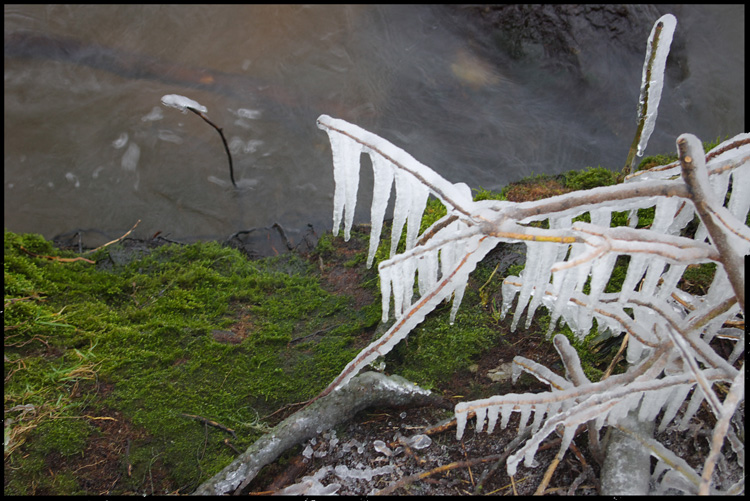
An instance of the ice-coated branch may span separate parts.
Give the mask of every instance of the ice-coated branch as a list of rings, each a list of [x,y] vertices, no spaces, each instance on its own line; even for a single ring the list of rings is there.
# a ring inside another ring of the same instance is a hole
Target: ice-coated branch
[[[606,228],[582,222],[575,222],[572,227],[579,232],[600,237],[605,240],[605,245],[594,243],[590,244],[595,248],[603,246],[602,252],[613,252],[619,254],[647,254],[664,257],[670,263],[685,263],[689,264],[710,261],[719,262],[721,258],[717,250],[709,245],[688,238],[662,234],[656,234],[652,231],[625,227]],[[553,272],[565,268],[561,267],[551,269]]]
[[[699,495],[708,495],[712,475],[716,464],[721,455],[721,450],[724,440],[728,433],[730,421],[739,404],[744,398],[745,368],[744,363],[732,384],[730,391],[722,404],[717,423],[714,428],[711,441],[711,450],[704,464],[702,476],[700,482]]]
[[[207,108],[199,103],[182,95],[171,94],[162,97],[161,102],[166,106],[175,108],[185,113],[189,110],[201,118],[218,132],[223,143],[228,158],[230,174],[230,178],[233,186],[237,189],[237,185],[234,178],[232,157],[227,142],[223,133],[223,129],[219,127],[206,117]]]
[[[692,134],[683,134],[677,138],[677,148],[682,169],[682,176],[687,187],[691,199],[701,220],[707,229],[710,236],[720,255],[735,294],[742,310],[745,311],[745,270],[742,256],[750,250],[748,243],[744,238],[737,238],[736,231],[728,232],[727,221],[731,221],[735,218],[721,205],[709,182],[706,168],[705,157],[701,141]]]
[[[445,274],[442,278],[431,290],[412,305],[406,311],[382,336],[362,350],[342,371],[327,388],[314,398],[311,402],[325,396],[335,389],[344,387],[350,379],[378,357],[386,354],[429,314],[440,302],[449,297],[460,284],[465,281],[478,262],[497,244],[491,237],[484,236],[479,238],[474,249],[467,252],[454,267],[450,272]]]
[[[472,202],[461,193],[457,193],[455,185],[444,179],[432,170],[415,159],[408,153],[376,135],[357,126],[340,119],[335,119],[327,115],[321,115],[317,121],[319,128],[347,136],[364,147],[368,153],[373,152],[388,160],[395,167],[408,173],[433,192],[440,200],[467,217],[471,216],[470,206]]]
[[[582,191],[576,191],[535,201],[523,202],[506,206],[498,210],[491,220],[491,224],[504,219],[509,219],[525,223],[550,217],[575,216],[588,211],[592,211],[607,204],[614,206],[619,211],[647,206],[649,201],[656,202],[656,197],[678,197],[688,199],[689,194],[683,182],[678,181],[660,180],[655,182],[611,185]]]
[[[506,427],[513,412],[521,413],[520,428],[524,429],[533,413],[532,437],[506,464],[511,476],[522,456],[529,465],[541,441],[560,426],[564,428],[561,453],[566,449],[578,424],[588,424],[591,447],[596,451],[600,427],[620,425],[625,416],[634,415],[640,422],[653,422],[663,409],[659,430],[663,430],[689,400],[679,426],[684,427],[705,399],[718,419],[725,417],[722,403],[712,388],[715,383],[737,381],[735,363],[743,351],[743,338],[733,332],[728,337],[737,344],[728,358],[717,353],[709,343],[722,332],[721,325],[744,308],[744,273],[738,259],[750,249],[750,230],[743,223],[750,209],[750,134],[741,134],[721,144],[705,156],[697,137],[683,134],[677,141],[680,162],[627,177],[627,183],[570,193],[530,202],[487,201],[472,202],[467,185],[450,183],[389,142],[354,125],[322,115],[317,124],[330,136],[334,167],[334,235],[345,215],[345,237],[351,227],[359,181],[360,155],[367,152],[372,160],[374,178],[369,267],[378,243],[391,188],[397,187],[390,259],[379,263],[384,322],[393,296],[396,321],[384,335],[360,352],[318,398],[345,386],[351,377],[379,356],[385,355],[434,309],[438,303],[454,294],[451,324],[471,270],[497,242],[523,242],[527,245],[526,265],[520,277],[508,277],[503,281],[501,319],[509,312],[517,294],[512,331],[525,311],[527,327],[540,304],[549,309],[551,335],[561,317],[581,340],[597,320],[598,329],[616,336],[627,332],[620,351],[631,365],[626,372],[592,383],[586,378],[576,352],[560,334],[553,339],[565,366],[566,379],[522,355],[514,358],[513,380],[524,370],[552,387],[550,392],[501,395],[456,405],[457,436],[461,437],[471,412],[476,416],[478,430],[492,431],[501,416],[501,427]],[[639,138],[633,145],[642,153],[656,117],[665,61],[674,28],[674,17],[666,16],[655,25],[644,71]],[[704,296],[689,294],[677,286],[688,266],[708,262],[719,264],[712,284]],[[419,220],[430,192],[447,205],[447,214],[418,237]],[[671,485],[681,468],[665,451],[657,451],[660,468],[672,467],[659,485]],[[613,281],[618,257],[629,256],[618,292],[605,292]],[[654,207],[653,221],[646,228],[637,228],[637,211]],[[736,453],[741,447],[732,433],[714,428],[714,442],[728,435]],[[615,212],[630,211],[628,226],[612,227]],[[406,252],[394,254],[405,221],[407,225]],[[589,212],[591,223],[571,223],[572,218]],[[701,221],[696,231],[688,227],[697,211]],[[419,299],[411,304],[418,272]],[[653,438],[638,437],[653,452]],[[547,229],[529,223],[548,220]]]
[[[635,171],[636,157],[642,156],[655,125],[660,100],[664,81],[664,74],[666,63],[677,22],[675,17],[671,14],[664,14],[653,26],[648,42],[646,55],[644,63],[640,96],[638,106],[638,128],[626,162],[625,173]]]
[[[683,459],[677,456],[671,451],[655,440],[644,436],[636,432],[628,427],[618,423],[614,426],[620,431],[627,434],[648,450],[655,457],[664,463],[670,468],[684,477],[696,490],[700,482],[700,478],[693,468]],[[694,490],[688,493],[695,493]]]
[[[446,206],[449,214],[454,214],[465,219],[472,219],[472,202],[469,187],[462,183],[452,184],[402,150],[382,138],[346,121],[322,115],[317,119],[318,127],[329,134],[333,158],[335,190],[334,197],[333,232],[337,236],[342,218],[344,222],[345,240],[348,240],[353,221],[359,180],[360,156],[362,152],[368,153],[372,161],[374,182],[371,212],[372,227],[367,265],[371,266],[379,240],[382,224],[391,190],[391,186],[395,184],[396,192],[391,241],[391,257],[394,255],[404,223],[407,223],[407,250],[415,245],[424,206],[430,193],[439,198]]]

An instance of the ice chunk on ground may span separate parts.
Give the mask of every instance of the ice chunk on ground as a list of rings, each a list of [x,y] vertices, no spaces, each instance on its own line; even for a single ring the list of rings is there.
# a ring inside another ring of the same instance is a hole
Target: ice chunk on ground
[[[428,447],[431,445],[432,441],[430,437],[424,434],[420,434],[411,437],[406,440],[406,444],[410,447],[414,449],[420,450]]]

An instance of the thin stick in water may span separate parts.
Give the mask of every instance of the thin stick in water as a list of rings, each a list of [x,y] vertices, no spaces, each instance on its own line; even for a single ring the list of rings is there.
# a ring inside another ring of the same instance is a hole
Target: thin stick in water
[[[191,107],[186,106],[186,110],[187,109],[201,117],[201,118],[215,129],[219,133],[221,138],[223,142],[224,147],[228,157],[230,174],[230,178],[232,183],[235,188],[238,188],[234,178],[233,167],[233,163],[232,158],[227,142],[223,133],[223,129],[216,125],[210,120],[201,112]]]

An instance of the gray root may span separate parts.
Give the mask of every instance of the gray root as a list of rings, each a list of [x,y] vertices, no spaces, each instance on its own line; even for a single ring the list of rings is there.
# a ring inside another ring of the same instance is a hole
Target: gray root
[[[246,487],[264,466],[272,462],[288,449],[309,439],[324,431],[350,419],[358,412],[368,407],[409,406],[429,405],[441,402],[440,398],[397,375],[388,376],[375,372],[366,372],[351,379],[348,384],[315,401],[287,418],[259,439],[229,465],[216,475],[198,487],[193,495],[223,495]]]

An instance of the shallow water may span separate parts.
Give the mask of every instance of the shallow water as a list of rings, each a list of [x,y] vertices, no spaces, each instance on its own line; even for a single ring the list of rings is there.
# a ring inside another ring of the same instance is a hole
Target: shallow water
[[[79,229],[103,231],[86,233],[87,245],[98,245],[125,232],[140,219],[134,235],[146,238],[160,231],[174,239],[222,238],[240,230],[280,223],[295,242],[309,223],[319,233],[331,228],[333,181],[328,136],[314,125],[321,113],[348,120],[392,141],[451,181],[494,190],[524,176],[599,165],[620,169],[632,140],[647,33],[637,52],[593,39],[579,46],[584,80],[560,70],[540,57],[512,58],[497,48],[495,33],[485,33],[445,6],[27,6],[6,6],[4,226],[13,231],[40,233],[49,238]],[[744,131],[744,6],[676,6],[678,26],[657,125],[646,154],[673,150],[675,136],[690,131],[705,140]],[[79,60],[87,49],[118,59],[117,68],[106,57],[95,64],[72,60],[71,52],[30,57],[11,54],[6,37],[20,32],[77,42]],[[164,94],[182,94],[208,107],[207,116],[225,131],[233,156],[238,189],[231,187],[226,156],[217,133],[196,116],[160,105]],[[367,221],[371,173],[364,169],[357,220]],[[153,62],[153,73],[138,73],[146,60]]]

